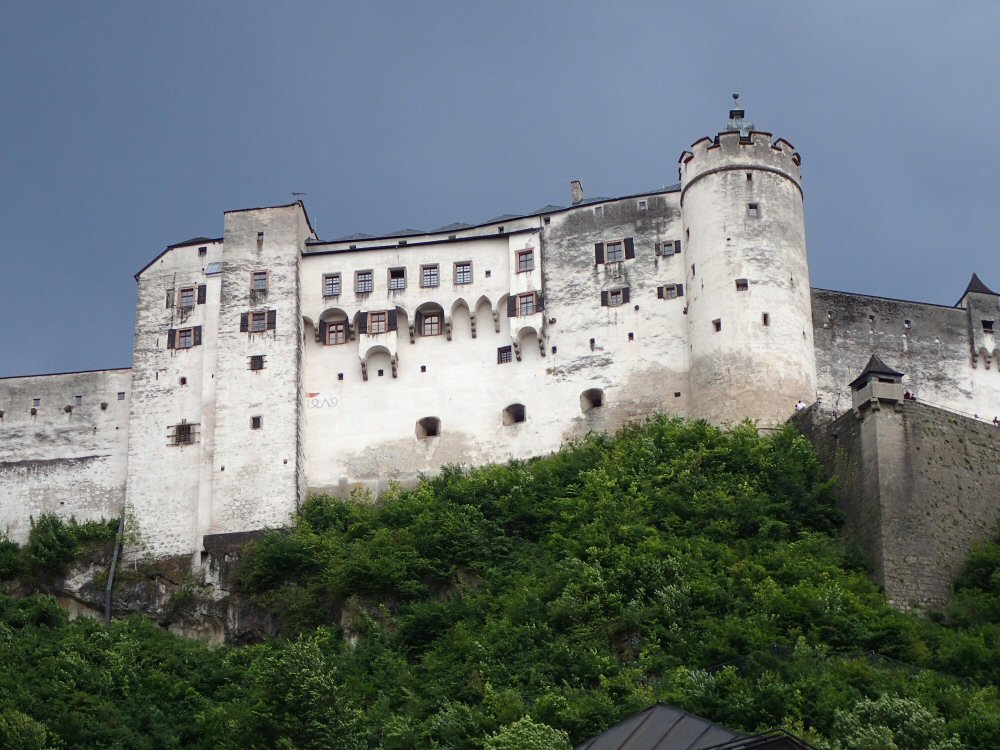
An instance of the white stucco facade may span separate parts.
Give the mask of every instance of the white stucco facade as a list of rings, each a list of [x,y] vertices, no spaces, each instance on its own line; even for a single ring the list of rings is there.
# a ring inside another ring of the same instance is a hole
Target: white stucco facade
[[[199,554],[207,539],[284,525],[307,493],[347,494],[357,486],[379,491],[391,480],[407,483],[446,464],[472,465],[542,455],[592,430],[608,431],[657,412],[724,423],[750,418],[764,428],[784,422],[800,399],[835,412],[851,407],[846,387],[877,348],[887,363],[907,374],[904,383],[930,402],[991,417],[1000,407],[997,352],[986,322],[997,317],[997,295],[977,286],[953,309],[809,288],[799,155],[788,142],[747,128],[737,119],[732,129],[699,141],[681,155],[679,186],[621,198],[584,199],[478,225],[328,241],[317,238],[302,204],[226,212],[222,238],[198,238],[169,247],[139,272],[133,369],[0,380],[0,531],[23,542],[32,517],[47,511],[84,518],[116,515],[126,506],[144,549],[156,555]]]

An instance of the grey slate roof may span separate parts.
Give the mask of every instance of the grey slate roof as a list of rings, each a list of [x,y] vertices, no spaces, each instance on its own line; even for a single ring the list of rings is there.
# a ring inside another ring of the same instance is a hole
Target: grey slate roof
[[[578,745],[575,750],[702,750],[747,737],[715,723],[674,707],[659,703],[632,716],[598,736]]]
[[[871,375],[882,375],[901,378],[904,374],[890,367],[884,363],[876,353],[873,353],[865,367],[859,375],[849,385],[852,389],[858,383]]]
[[[976,273],[973,273],[972,277],[963,297],[969,293],[977,293],[997,296],[997,293],[991,290],[981,281]]]

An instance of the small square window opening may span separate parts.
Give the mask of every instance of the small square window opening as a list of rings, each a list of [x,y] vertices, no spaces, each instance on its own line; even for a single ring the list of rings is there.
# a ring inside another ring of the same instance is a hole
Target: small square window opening
[[[198,248],[198,253],[199,257],[203,257],[207,255],[207,246],[202,246]]]
[[[984,333],[993,333],[994,329],[994,320],[982,320],[982,328]]]
[[[126,393],[124,392],[118,392],[117,397],[118,400],[121,401],[125,400],[125,397]]]
[[[262,428],[262,416],[251,416],[251,429],[257,430]]]
[[[512,346],[506,346],[498,347],[497,352],[497,364],[511,363],[512,359]]]
[[[736,279],[735,281],[736,291],[741,292],[748,291],[748,280],[744,278],[745,279]]]
[[[249,358],[249,369],[252,371],[258,371],[264,369],[264,355],[251,355]]]
[[[758,203],[748,203],[747,211],[749,218],[759,218],[760,212]]]
[[[637,203],[637,210],[640,211],[646,211],[647,209],[647,201],[645,200],[639,200]]]
[[[716,319],[712,321],[713,328],[715,332],[720,332],[722,327],[721,320],[722,319]]]

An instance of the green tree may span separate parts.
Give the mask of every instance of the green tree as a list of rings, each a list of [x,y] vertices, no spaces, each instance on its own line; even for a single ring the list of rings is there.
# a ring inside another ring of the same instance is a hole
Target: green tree
[[[484,750],[570,750],[571,744],[568,735],[563,731],[554,728],[543,723],[537,723],[529,716],[525,716],[520,719],[503,727],[497,732],[487,737],[484,742]]]

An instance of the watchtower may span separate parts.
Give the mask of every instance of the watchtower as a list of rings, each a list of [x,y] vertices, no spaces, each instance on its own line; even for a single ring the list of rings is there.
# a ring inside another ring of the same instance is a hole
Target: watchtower
[[[799,154],[789,142],[753,129],[735,93],[727,128],[712,138],[702,138],[680,156],[682,222],[686,241],[687,322],[691,353],[690,386],[692,415],[718,423],[750,418],[765,427],[783,423],[799,400],[811,403],[816,395],[816,373]]]

